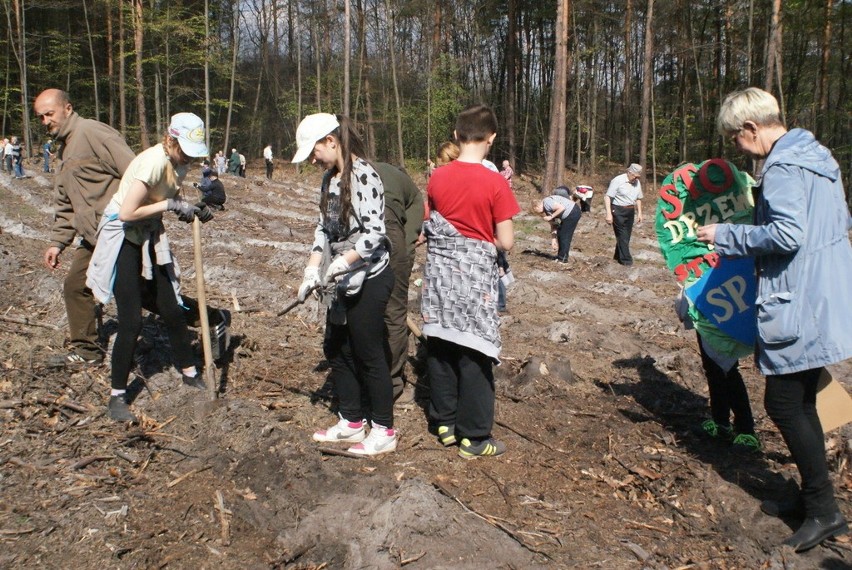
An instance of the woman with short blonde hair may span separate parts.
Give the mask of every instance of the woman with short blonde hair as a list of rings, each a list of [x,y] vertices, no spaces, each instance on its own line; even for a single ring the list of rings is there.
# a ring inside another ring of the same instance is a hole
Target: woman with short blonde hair
[[[824,434],[816,408],[816,392],[826,367],[852,357],[852,338],[847,329],[852,317],[852,287],[837,285],[852,282],[852,251],[847,230],[852,226],[838,164],[829,150],[818,142],[812,133],[802,129],[786,130],[781,120],[777,100],[770,94],[755,87],[729,94],[722,103],[717,122],[719,132],[731,138],[739,152],[764,161],[756,190],[755,224],[714,224],[698,228],[698,240],[712,244],[721,256],[754,257],[758,276],[756,307],[758,333],[755,348],[755,360],[760,371],[766,375],[765,409],[783,436],[801,476],[801,493],[787,501],[765,501],[760,509],[773,516],[804,518],[803,524],[784,543],[799,552],[812,548],[826,539],[848,532],[847,523],[839,509],[826,463]]]

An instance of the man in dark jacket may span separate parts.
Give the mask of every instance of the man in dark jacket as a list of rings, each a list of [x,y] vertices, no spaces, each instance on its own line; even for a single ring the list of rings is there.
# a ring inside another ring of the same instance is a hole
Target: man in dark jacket
[[[64,295],[70,331],[71,352],[63,357],[66,364],[79,365],[100,363],[103,359],[103,351],[99,345],[96,322],[96,304],[91,291],[85,285],[86,273],[95,245],[97,228],[104,209],[117,189],[122,176],[135,155],[119,133],[104,123],[79,117],[65,92],[57,89],[46,89],[35,99],[34,110],[49,134],[56,142],[55,211],[50,237],[50,245],[44,253],[44,263],[53,271],[59,266],[61,252],[70,245],[79,234],[81,241],[74,251],[69,271],[64,283]]]
[[[224,204],[226,200],[226,196],[224,186],[215,170],[211,170],[207,176],[207,184],[204,186],[196,184],[196,186],[202,194],[201,201],[208,205],[212,210],[224,210]]]

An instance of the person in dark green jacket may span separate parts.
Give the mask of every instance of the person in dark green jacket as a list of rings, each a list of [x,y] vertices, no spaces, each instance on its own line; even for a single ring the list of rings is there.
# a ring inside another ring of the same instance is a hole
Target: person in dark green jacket
[[[408,291],[410,276],[414,260],[414,249],[420,233],[424,215],[424,207],[423,198],[419,189],[407,174],[398,168],[386,163],[372,163],[382,180],[385,191],[385,217],[386,235],[391,244],[390,264],[395,276],[395,283],[385,311],[385,321],[388,331],[388,339],[391,355],[390,373],[392,378],[395,402],[407,403],[413,400],[413,389],[406,390],[404,371],[408,350],[409,329],[407,324],[408,306]]]
[[[232,153],[229,159],[228,164],[228,172],[235,176],[239,176],[240,164],[240,156],[236,149],[232,147]]]

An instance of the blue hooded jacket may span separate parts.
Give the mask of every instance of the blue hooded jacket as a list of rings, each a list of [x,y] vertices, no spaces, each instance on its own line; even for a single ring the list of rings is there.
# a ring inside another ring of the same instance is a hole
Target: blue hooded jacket
[[[839,362],[852,356],[852,335],[849,331],[852,315],[852,251],[848,234],[852,222],[846,202],[838,164],[828,149],[816,141],[813,134],[803,129],[792,129],[777,141],[766,159],[760,176],[755,208],[755,225],[719,225],[715,235],[715,248],[722,256],[755,256],[759,283],[756,304],[758,334],[755,357],[759,370],[766,375],[779,375],[817,368]]]

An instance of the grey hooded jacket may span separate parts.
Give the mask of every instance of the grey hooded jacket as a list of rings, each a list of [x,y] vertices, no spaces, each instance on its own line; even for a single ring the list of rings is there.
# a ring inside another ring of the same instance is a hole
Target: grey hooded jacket
[[[757,366],[765,375],[779,375],[817,368],[841,361],[852,356],[852,335],[848,332],[852,317],[852,249],[848,234],[852,222],[846,203],[838,164],[828,149],[817,142],[812,133],[801,129],[792,129],[778,140],[766,159],[761,173],[755,207],[755,225],[720,225],[715,232],[716,250],[724,256],[755,256],[758,275],[758,290],[756,299],[758,336],[755,354]]]

